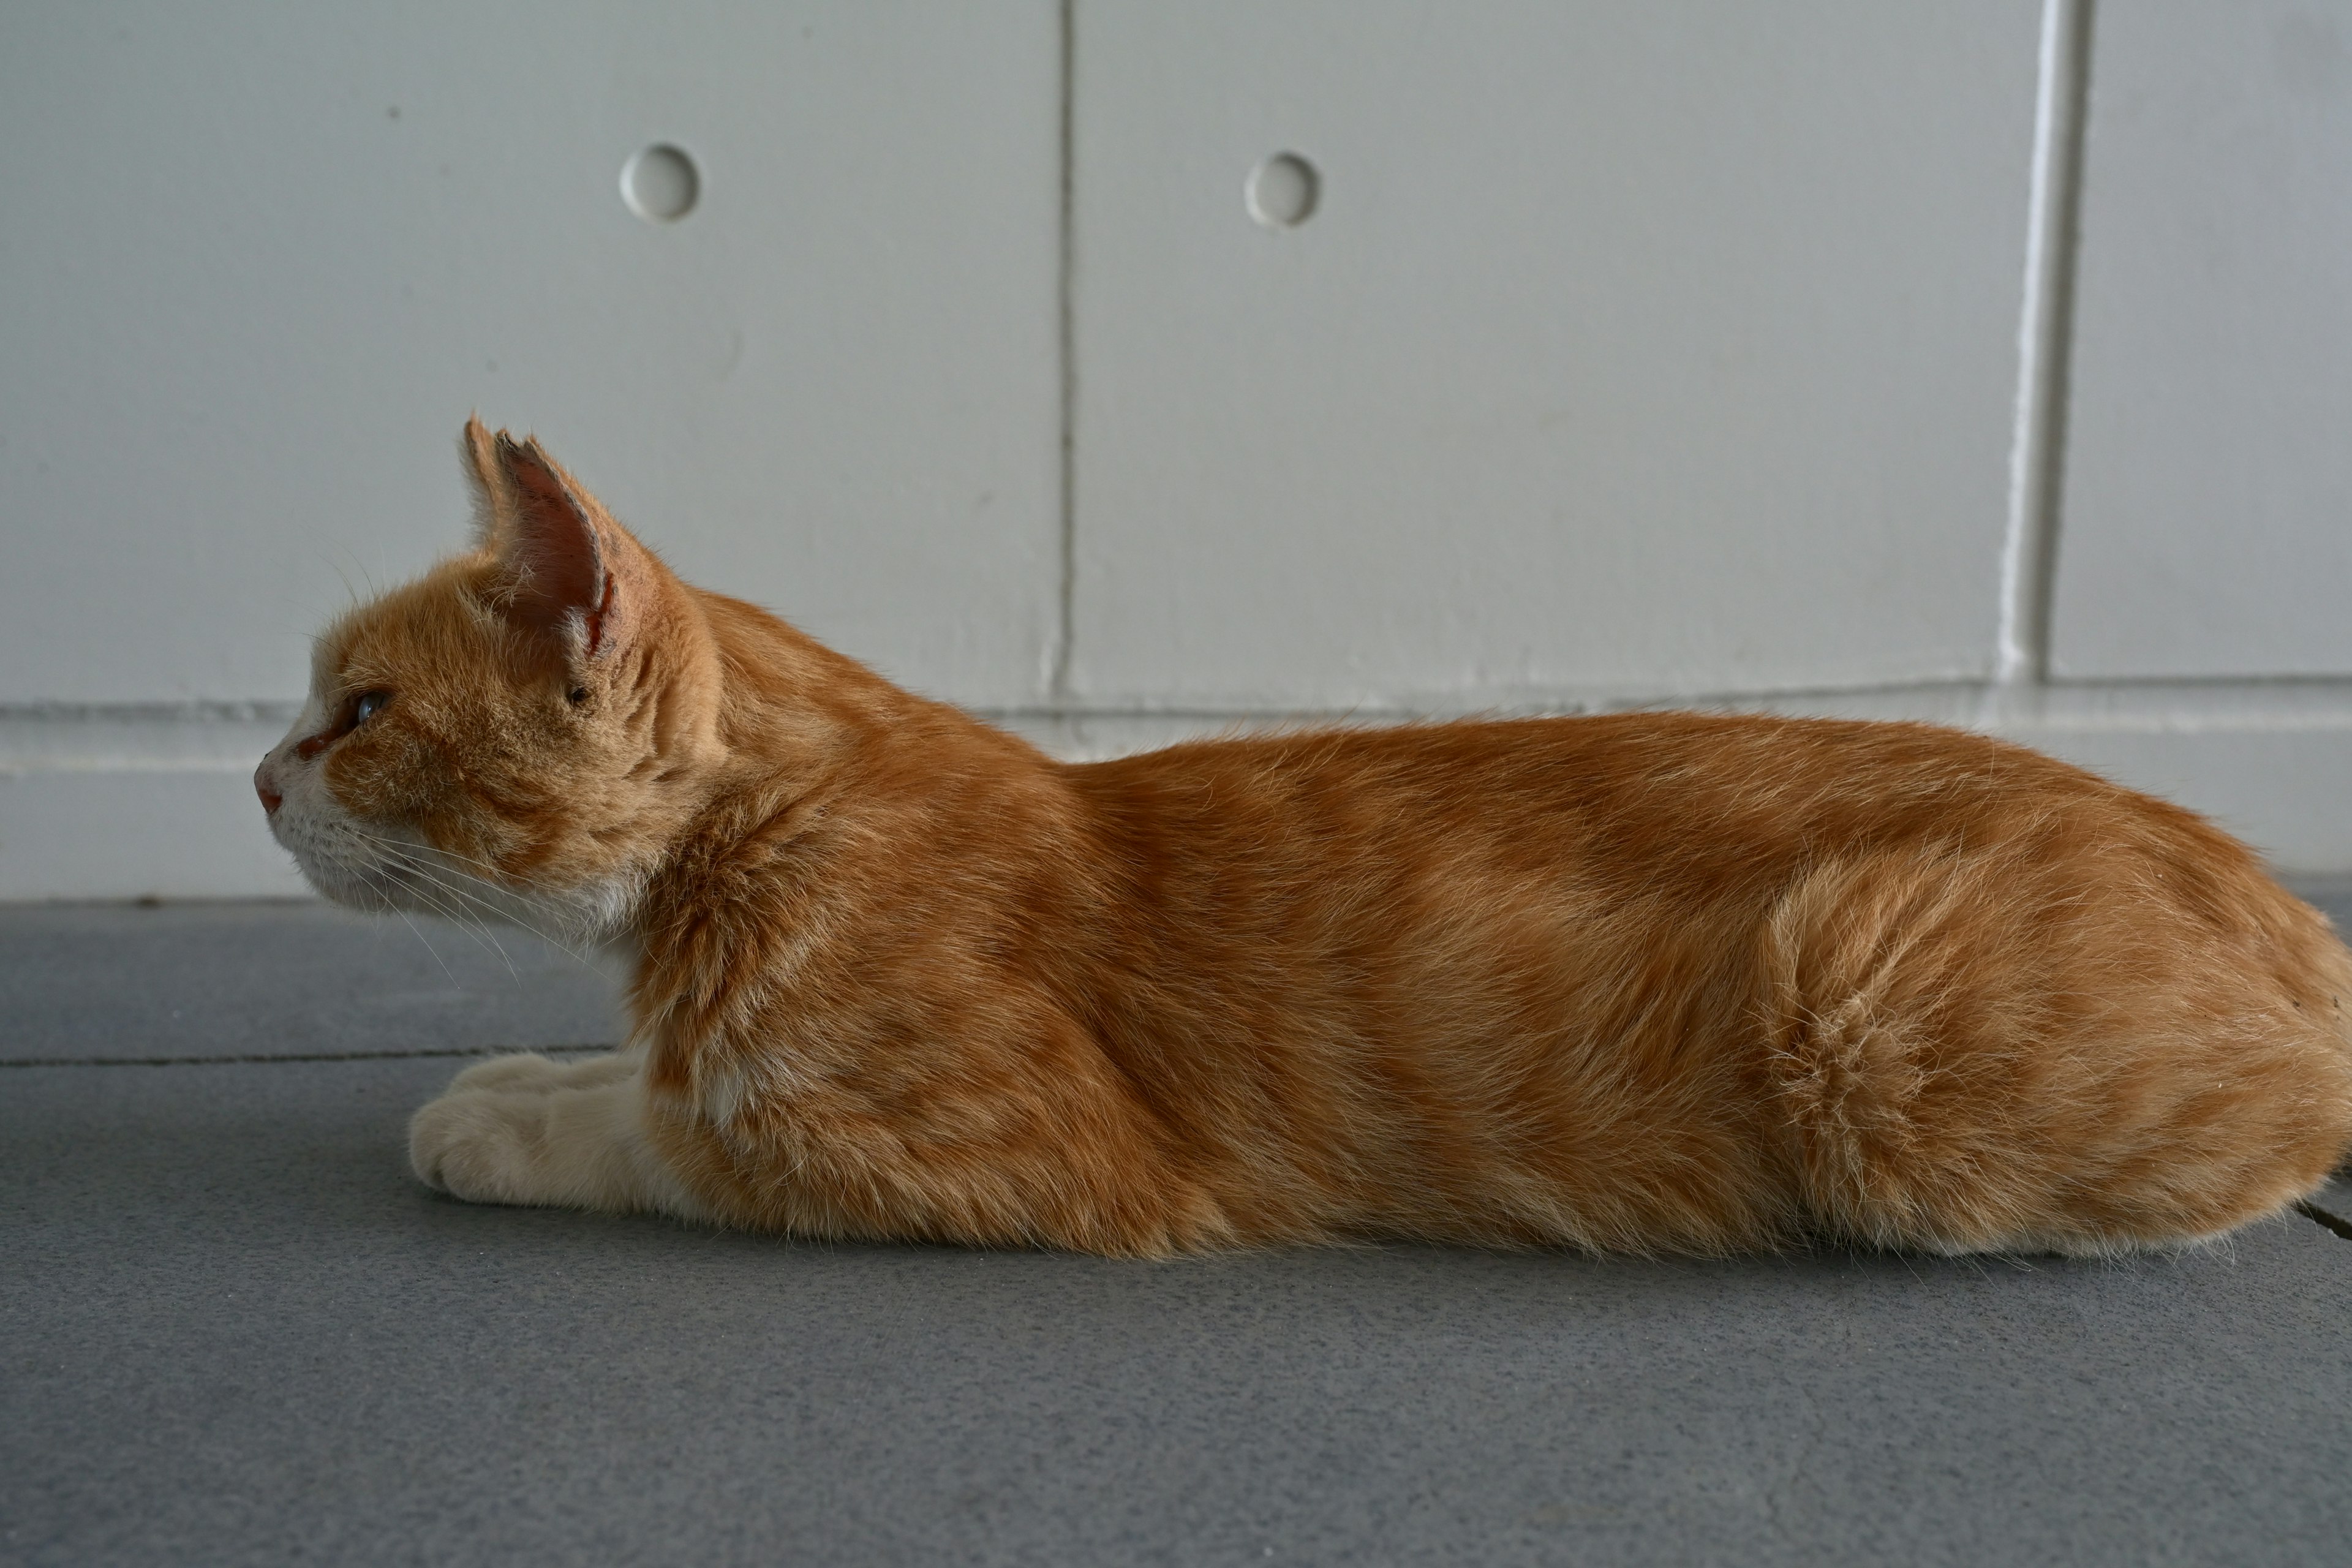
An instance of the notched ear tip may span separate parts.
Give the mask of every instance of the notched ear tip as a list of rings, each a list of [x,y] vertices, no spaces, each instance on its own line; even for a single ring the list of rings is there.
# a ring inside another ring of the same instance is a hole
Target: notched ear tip
[[[561,501],[568,510],[584,514],[585,509],[568,477],[534,437],[526,437],[523,442],[502,447],[506,470],[514,484],[523,492],[545,500]]]
[[[522,438],[518,449],[520,456],[551,473],[560,471],[560,468],[546,447],[534,433],[527,433]]]
[[[499,465],[514,482],[525,489],[561,494],[571,500],[572,482],[534,434],[518,439],[503,429],[496,437]]]

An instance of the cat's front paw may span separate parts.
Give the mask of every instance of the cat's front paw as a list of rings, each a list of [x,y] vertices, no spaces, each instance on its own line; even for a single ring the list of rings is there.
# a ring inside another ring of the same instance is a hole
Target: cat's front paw
[[[530,1052],[501,1055],[466,1068],[452,1079],[447,1093],[478,1090],[545,1094],[560,1089],[591,1088],[625,1079],[636,1070],[642,1053],[627,1049],[562,1061]]]
[[[567,1066],[539,1054],[528,1052],[497,1056],[471,1066],[455,1075],[446,1093],[454,1094],[470,1090],[495,1090],[522,1092],[546,1092],[562,1085]]]
[[[420,1109],[410,1123],[410,1152],[413,1168],[425,1184],[468,1202],[525,1204],[541,1201],[532,1194],[533,1152],[543,1139],[547,1100],[540,1094],[455,1089]]]

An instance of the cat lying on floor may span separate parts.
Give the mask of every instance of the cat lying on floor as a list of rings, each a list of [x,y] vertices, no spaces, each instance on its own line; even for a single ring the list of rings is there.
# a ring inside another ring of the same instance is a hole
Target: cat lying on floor
[[[2112,1251],[2208,1238],[2310,1192],[2352,1143],[2351,954],[2239,844],[2190,814],[2000,741],[1921,725],[1664,713],[1281,733],[1066,766],[951,708],[908,694],[748,604],[682,584],[540,447],[472,422],[464,444],[480,510],[478,546],[343,617],[320,640],[309,707],[256,775],[274,832],[322,894],[362,908],[480,908],[633,953],[631,1047],[572,1066],[525,1054],[473,1066],[414,1119],[412,1158],[425,1182],[470,1200],[642,1211],[803,1236],[1044,1246],[1127,1255],[1371,1237],[1718,1254],[1815,1239],[1938,1250]]]

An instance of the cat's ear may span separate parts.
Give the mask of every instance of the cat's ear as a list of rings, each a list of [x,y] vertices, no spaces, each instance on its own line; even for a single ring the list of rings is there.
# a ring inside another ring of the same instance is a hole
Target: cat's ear
[[[512,511],[512,500],[499,465],[493,437],[477,414],[471,415],[461,434],[459,445],[462,465],[474,504],[477,547],[495,551],[499,542],[503,521]]]
[[[499,607],[518,626],[559,641],[572,660],[583,663],[610,650],[637,605],[621,602],[642,595],[644,573],[635,570],[643,553],[532,437],[519,442],[503,431],[490,438],[485,488],[495,512],[489,542],[501,565]]]

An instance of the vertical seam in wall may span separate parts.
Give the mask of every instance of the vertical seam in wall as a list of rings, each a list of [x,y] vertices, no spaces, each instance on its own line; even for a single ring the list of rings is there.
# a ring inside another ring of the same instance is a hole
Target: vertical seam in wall
[[[2061,516],[2083,156],[2087,112],[2093,0],[2044,0],[2042,26],[2009,503],[2002,556],[1996,678],[2002,684],[2041,682],[2049,679],[2053,583]]]
[[[1074,289],[1075,237],[1075,0],[1059,0],[1058,209],[1056,307],[1057,392],[1059,403],[1058,497],[1058,592],[1055,639],[1047,671],[1047,696],[1056,708],[1068,703],[1074,638],[1076,555],[1076,434],[1077,374]]]

